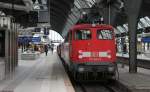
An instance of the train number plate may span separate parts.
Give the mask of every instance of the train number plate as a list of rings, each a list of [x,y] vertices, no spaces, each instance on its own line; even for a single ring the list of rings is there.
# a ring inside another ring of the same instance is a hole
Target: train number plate
[[[91,57],[99,57],[99,52],[92,52],[91,55]]]

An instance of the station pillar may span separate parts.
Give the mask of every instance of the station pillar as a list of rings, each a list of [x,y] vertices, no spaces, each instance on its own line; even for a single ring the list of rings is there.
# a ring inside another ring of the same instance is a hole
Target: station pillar
[[[104,23],[106,24],[110,24],[113,25],[115,21],[116,14],[117,10],[115,8],[114,10],[114,6],[113,8],[111,4],[110,6],[107,6],[107,7],[103,9],[103,12],[100,8],[99,12],[101,16],[102,15],[104,19]]]
[[[128,23],[129,39],[129,72],[132,73],[137,73],[137,31],[138,19],[141,5],[142,1],[143,0],[127,0],[126,4],[126,8],[128,17]]]

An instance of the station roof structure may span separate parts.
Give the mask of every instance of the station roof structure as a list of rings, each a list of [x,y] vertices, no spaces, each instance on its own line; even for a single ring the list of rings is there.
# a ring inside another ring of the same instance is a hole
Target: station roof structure
[[[62,35],[65,35],[70,27],[76,23],[85,12],[89,14],[88,16],[91,16],[90,13],[93,12],[98,15],[95,16],[103,16],[105,22],[114,26],[116,31],[116,34],[125,33],[123,32],[128,32],[127,16],[126,6],[127,8],[126,2],[129,0],[0,0],[0,11],[2,11],[7,15],[15,14],[13,15],[16,17],[17,17],[25,14],[30,12],[31,11],[36,10],[40,10],[38,9],[45,11],[45,10],[49,10],[50,20],[49,19],[50,23],[52,29],[58,32]],[[150,26],[150,20],[149,15],[150,17],[149,8],[150,10],[149,4],[150,6],[150,0],[142,0],[141,8],[139,16],[138,29],[141,29]],[[13,11],[16,13],[12,13],[12,7],[14,9]]]
[[[87,9],[91,8],[91,12],[96,9],[96,11],[100,14],[98,15],[105,16],[109,16],[109,13],[106,13],[106,11],[109,11],[109,7],[111,9],[110,12],[110,22],[109,24],[113,25],[115,27],[118,34],[120,33],[127,32],[127,17],[126,4],[127,0],[68,0],[70,1],[62,0],[50,0],[48,3],[50,11],[50,21],[52,29],[53,29],[64,35],[65,35],[67,31],[71,26],[77,22],[84,10]],[[141,28],[146,27],[144,26],[149,26],[149,14],[150,16],[149,9],[150,1],[148,0],[143,0],[142,2],[141,11],[140,9],[139,19],[140,21],[138,25],[138,29]],[[104,19],[105,21],[109,21],[109,17],[104,17]],[[107,23],[109,23],[108,22],[104,22]],[[119,31],[117,30],[120,29]]]
[[[1,16],[13,16],[13,17],[15,21],[15,23],[18,23],[25,27],[29,27],[28,26],[30,27],[35,26],[33,27],[37,26],[38,21],[39,19],[38,20],[39,11],[48,11],[47,4],[47,0],[0,0],[0,10]]]

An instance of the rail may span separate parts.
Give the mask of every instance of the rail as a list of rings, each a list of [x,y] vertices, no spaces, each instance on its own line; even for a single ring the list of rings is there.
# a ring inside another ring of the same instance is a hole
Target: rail
[[[77,83],[75,88],[76,90],[76,92],[131,92],[131,90],[130,90],[125,86],[118,81],[116,80],[111,80],[108,82],[79,82]]]
[[[68,69],[65,64],[63,60],[64,59],[59,58],[62,60],[63,67],[64,65],[65,71],[66,71],[73,86],[75,90],[75,92],[132,92],[128,89],[130,88],[128,88],[117,80],[99,81],[87,81],[89,80],[85,81],[75,81],[73,77],[69,71],[68,70]]]

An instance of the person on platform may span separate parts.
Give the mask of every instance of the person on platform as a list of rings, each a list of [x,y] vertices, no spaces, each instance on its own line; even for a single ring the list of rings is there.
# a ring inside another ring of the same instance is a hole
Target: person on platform
[[[126,54],[127,52],[127,48],[126,44],[123,44],[123,53]]]
[[[48,50],[48,46],[46,45],[44,46],[45,54],[47,57]]]
[[[53,54],[54,48],[54,44],[51,45],[52,54]]]

